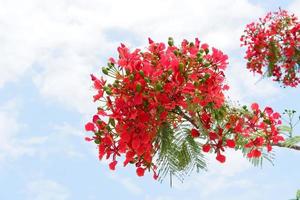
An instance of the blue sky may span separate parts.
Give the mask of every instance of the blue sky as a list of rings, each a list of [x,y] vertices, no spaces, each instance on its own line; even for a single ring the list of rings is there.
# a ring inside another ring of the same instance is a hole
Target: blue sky
[[[246,70],[243,58],[244,49],[239,47],[239,38],[245,25],[268,12],[281,7],[300,16],[300,4],[298,0],[284,1],[268,0],[264,1],[254,0],[232,0],[216,1],[192,0],[188,1],[172,0],[163,1],[155,0],[151,1],[135,0],[121,1],[115,0],[109,1],[59,0],[47,1],[29,0],[25,1],[9,0],[0,0],[0,86],[0,200],[92,200],[96,199],[188,200],[204,199],[245,200],[288,199],[294,197],[296,190],[300,188],[300,153],[284,149],[275,149],[276,156],[275,167],[266,162],[262,169],[253,167],[237,152],[229,152],[228,161],[223,165],[216,162],[212,157],[208,155],[209,171],[193,174],[183,183],[175,183],[174,187],[170,189],[168,182],[161,183],[155,182],[148,174],[143,178],[136,177],[134,168],[118,166],[114,173],[109,170],[106,162],[98,162],[97,151],[94,145],[85,142],[83,138],[87,135],[82,128],[96,110],[97,105],[92,102],[93,89],[89,78],[90,73],[100,74],[100,66],[105,64],[109,56],[116,55],[116,47],[122,42],[133,48],[146,46],[148,36],[157,41],[166,41],[169,36],[173,36],[178,43],[183,38],[192,39],[196,37],[222,50],[230,56],[230,64],[227,71],[227,80],[231,88],[228,94],[232,100],[245,104],[257,102],[264,106],[271,106],[281,113],[286,107],[300,111],[299,99],[299,89],[283,89],[269,80],[263,80],[257,83],[259,76],[254,76]]]

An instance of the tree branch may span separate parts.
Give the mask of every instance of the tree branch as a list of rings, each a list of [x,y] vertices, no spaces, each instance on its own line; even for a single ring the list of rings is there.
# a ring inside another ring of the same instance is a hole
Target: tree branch
[[[193,119],[186,114],[179,108],[175,109],[177,110],[172,110],[172,112],[182,117],[191,123],[195,128],[199,129],[199,125],[198,127],[197,125]]]
[[[284,147],[282,148],[287,148],[300,151],[300,146],[296,145],[287,146],[281,143],[277,143],[279,144],[274,144],[271,146]]]
[[[195,128],[199,129],[199,127],[192,118],[185,113],[179,108],[175,108],[177,109],[172,111],[172,112],[178,115],[179,115],[191,123]],[[272,144],[272,146],[275,146],[283,148],[287,148],[295,150],[300,151],[300,146],[296,145],[293,145],[287,146],[282,143],[277,143],[279,144]]]

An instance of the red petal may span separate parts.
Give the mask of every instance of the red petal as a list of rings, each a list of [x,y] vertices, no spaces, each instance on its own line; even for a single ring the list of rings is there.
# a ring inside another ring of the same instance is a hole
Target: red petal
[[[94,140],[94,139],[87,137],[85,137],[85,140],[89,142]]]
[[[200,134],[198,130],[194,129],[191,130],[191,135],[193,138],[201,136],[200,135]]]
[[[219,162],[224,163],[226,159],[227,158],[223,155],[219,153],[218,153],[216,157],[216,158]]]
[[[116,160],[112,162],[109,164],[109,167],[111,170],[115,170],[116,164],[117,166],[117,161]]]
[[[144,176],[145,169],[144,169],[140,167],[139,166],[136,170],[137,175],[141,177],[142,176]]]
[[[226,145],[230,148],[234,148],[235,146],[236,145],[234,140],[229,139],[226,141]]]
[[[92,123],[90,122],[85,125],[85,130],[88,131],[95,131],[95,125]]]
[[[260,106],[256,103],[254,103],[251,105],[251,109],[254,111],[258,111],[259,107]]]
[[[202,146],[203,153],[204,152],[209,152],[211,148],[212,147],[208,144],[206,144]]]

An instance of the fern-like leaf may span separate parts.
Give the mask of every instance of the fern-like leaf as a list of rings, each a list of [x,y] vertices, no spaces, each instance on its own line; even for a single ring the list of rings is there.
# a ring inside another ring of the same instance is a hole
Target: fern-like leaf
[[[158,135],[158,143],[160,147],[157,153],[157,165],[159,169],[159,180],[161,181],[168,175],[170,175],[170,184],[172,184],[172,177],[174,176],[178,178],[178,180],[183,181],[186,176],[188,176],[196,167],[197,173],[202,169],[206,169],[206,163],[203,155],[201,149],[201,144],[197,142],[191,137],[189,125],[185,124],[181,124],[180,126],[175,129],[168,123],[164,123],[160,128]]]
[[[296,136],[286,139],[284,143],[283,144],[284,146],[289,147],[290,147],[299,143],[300,143],[300,136]]]

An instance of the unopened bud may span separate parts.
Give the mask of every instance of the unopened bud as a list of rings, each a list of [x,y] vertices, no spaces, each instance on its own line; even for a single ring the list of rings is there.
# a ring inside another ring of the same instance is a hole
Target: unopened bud
[[[137,83],[136,87],[136,91],[139,92],[140,92],[142,88],[140,83]]]
[[[169,46],[173,46],[174,45],[174,41],[172,37],[169,37],[168,40],[168,44]]]
[[[198,87],[200,83],[197,81],[195,81],[194,84],[195,87]]]
[[[134,75],[132,74],[130,74],[129,79],[132,80],[134,79]]]
[[[114,64],[110,62],[106,65],[108,65],[108,68],[112,68],[114,65]]]
[[[102,71],[105,75],[108,75],[108,69],[105,67],[104,68],[103,66]]]
[[[179,70],[182,74],[184,71],[184,64],[183,63],[179,63]]]
[[[161,83],[157,83],[155,87],[156,91],[161,91],[163,88]]]
[[[140,70],[139,73],[143,78],[144,76],[144,71],[142,70]]]
[[[173,52],[177,57],[179,55],[179,51],[178,50],[174,50]]]

